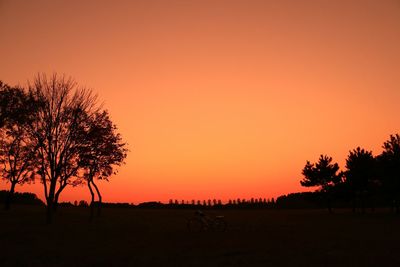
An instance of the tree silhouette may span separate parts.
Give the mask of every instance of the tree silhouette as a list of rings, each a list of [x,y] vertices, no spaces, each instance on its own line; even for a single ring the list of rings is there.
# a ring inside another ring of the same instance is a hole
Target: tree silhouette
[[[361,198],[361,206],[363,213],[365,208],[365,200],[367,196],[368,192],[372,192],[376,176],[375,173],[375,159],[373,156],[371,151],[367,151],[358,147],[350,152],[346,160],[346,169],[345,173],[346,181],[345,181],[351,192],[353,200],[353,211],[355,211],[355,203],[357,198]]]
[[[385,141],[383,145],[383,152],[377,157],[378,163],[379,174],[383,184],[383,189],[385,194],[389,197],[396,209],[396,213],[400,212],[399,206],[400,202],[400,137],[399,133],[394,135],[390,135],[389,140]]]
[[[29,119],[29,116],[37,103],[34,103],[30,95],[25,92],[23,88],[17,87],[12,87],[0,81],[0,127],[4,127],[7,123],[11,124],[24,123]]]
[[[33,180],[34,160],[35,147],[28,137],[26,127],[32,117],[32,111],[29,98],[22,88],[12,87],[5,84],[0,81],[0,130],[0,170],[3,179],[10,182],[10,189],[8,195],[5,200],[5,209],[8,210],[15,191],[16,184],[22,184]]]
[[[97,112],[94,114],[87,120],[84,132],[84,144],[81,148],[79,154],[79,163],[84,171],[84,178],[91,194],[91,219],[93,216],[93,211],[95,200],[94,193],[92,185],[96,191],[98,198],[98,215],[100,215],[102,199],[102,197],[99,189],[95,182],[95,179],[108,181],[110,176],[116,172],[115,167],[122,164],[127,155],[126,144],[122,142],[120,134],[116,132],[117,129],[110,119],[107,111]]]
[[[320,191],[325,193],[327,197],[327,203],[329,212],[331,212],[331,189],[342,181],[342,174],[338,173],[339,167],[337,163],[332,163],[332,158],[325,155],[321,155],[317,163],[310,163],[310,161],[307,161],[305,166],[302,171],[302,175],[305,177],[300,182],[300,184],[305,187],[314,187],[318,186]]]
[[[51,222],[53,212],[57,206],[58,200],[61,193],[66,186],[70,184],[74,185],[78,181],[72,178],[77,176],[78,171],[80,167],[79,162],[79,153],[84,143],[82,132],[87,120],[97,110],[96,105],[96,97],[87,89],[78,87],[77,83],[73,79],[55,74],[49,77],[43,74],[37,76],[29,87],[30,93],[37,104],[36,111],[36,120],[30,124],[29,130],[29,134],[35,145],[38,149],[37,154],[38,168],[37,172],[43,185],[47,207],[47,222]]]

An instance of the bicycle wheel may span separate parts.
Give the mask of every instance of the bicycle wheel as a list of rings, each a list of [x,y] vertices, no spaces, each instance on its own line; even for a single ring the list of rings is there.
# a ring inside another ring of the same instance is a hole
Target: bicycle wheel
[[[188,220],[187,225],[189,231],[192,232],[201,232],[203,229],[203,223],[200,219],[196,218],[192,218]]]
[[[217,232],[222,232],[226,231],[227,225],[226,221],[222,218],[216,218],[214,221],[214,230]]]

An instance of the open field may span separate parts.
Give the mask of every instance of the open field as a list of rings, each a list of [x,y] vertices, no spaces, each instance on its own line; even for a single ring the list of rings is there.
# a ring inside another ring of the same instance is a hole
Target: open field
[[[44,224],[44,209],[39,207],[15,206],[10,212],[0,211],[0,266],[400,266],[400,216],[384,212],[361,214],[354,214],[346,210],[338,211],[334,214],[329,214],[324,210],[232,210],[210,211],[211,214],[223,213],[229,224],[227,231],[222,233],[205,232],[201,233],[189,233],[186,228],[186,220],[194,211],[185,210],[103,209],[103,216],[91,223],[88,220],[88,210],[81,208],[60,208],[54,223],[50,225]]]

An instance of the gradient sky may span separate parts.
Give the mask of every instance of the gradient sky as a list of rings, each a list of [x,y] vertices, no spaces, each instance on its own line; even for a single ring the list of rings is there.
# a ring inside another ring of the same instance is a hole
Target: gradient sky
[[[400,132],[400,2],[395,0],[297,1],[264,0],[134,1],[40,1],[0,0],[0,79],[11,85],[24,85],[38,72],[67,74],[98,93],[129,146],[130,151],[127,162],[109,182],[100,182],[105,201],[135,202],[175,199],[219,199],[260,197],[267,198],[303,190],[299,184],[302,168],[307,160],[315,161],[321,153],[331,155],[342,167],[349,150],[359,146],[380,154],[382,142],[391,134]],[[90,198],[86,187],[65,189],[61,201],[70,201]],[[42,186],[38,184],[16,188],[21,191],[33,191],[43,198]],[[0,189],[9,187],[2,181]]]

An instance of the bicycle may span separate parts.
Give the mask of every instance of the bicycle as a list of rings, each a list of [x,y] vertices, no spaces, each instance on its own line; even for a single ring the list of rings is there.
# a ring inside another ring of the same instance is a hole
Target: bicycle
[[[217,216],[212,217],[203,213],[203,212],[199,210],[195,212],[194,216],[188,219],[187,224],[188,230],[191,232],[199,232],[211,230],[212,231],[219,232],[223,232],[225,231],[227,227],[227,223],[225,220],[224,216],[219,215]]]

